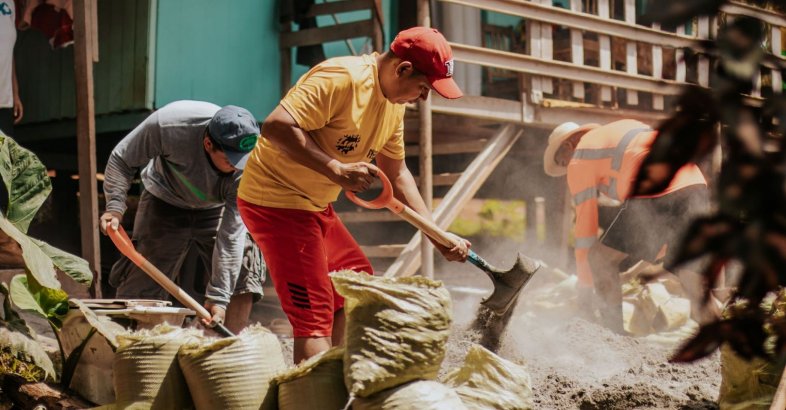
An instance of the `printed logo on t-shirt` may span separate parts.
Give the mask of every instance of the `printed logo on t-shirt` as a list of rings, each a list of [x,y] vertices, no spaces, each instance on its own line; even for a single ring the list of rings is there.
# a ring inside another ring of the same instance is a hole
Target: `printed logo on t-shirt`
[[[379,152],[373,149],[369,149],[367,156],[368,159],[373,161],[376,156],[377,156],[378,153]]]
[[[11,15],[12,14],[12,10],[10,6],[7,2],[3,1],[4,2],[0,2],[0,15],[7,16]]]
[[[349,134],[351,135],[346,135],[339,140],[336,145],[336,149],[343,154],[346,155],[351,152],[356,148],[360,141],[360,135],[353,135]]]

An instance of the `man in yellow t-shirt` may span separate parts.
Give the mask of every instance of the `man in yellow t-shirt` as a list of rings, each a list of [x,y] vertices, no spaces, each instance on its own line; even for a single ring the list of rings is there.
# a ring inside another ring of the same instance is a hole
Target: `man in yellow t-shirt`
[[[367,190],[378,172],[384,172],[392,182],[395,197],[430,219],[430,214],[404,161],[403,122],[405,104],[427,99],[431,88],[446,98],[459,98],[462,94],[452,77],[453,71],[452,53],[446,39],[435,29],[416,27],[400,32],[387,53],[330,59],[316,66],[302,77],[264,122],[261,136],[245,168],[238,194],[238,204],[242,218],[263,253],[283,308],[295,330],[294,359],[296,363],[342,342],[344,323],[343,300],[335,291],[327,273],[345,268],[374,274],[370,263],[331,207],[342,189],[357,192]],[[470,244],[462,238],[453,250],[434,244],[448,260],[465,261]]]

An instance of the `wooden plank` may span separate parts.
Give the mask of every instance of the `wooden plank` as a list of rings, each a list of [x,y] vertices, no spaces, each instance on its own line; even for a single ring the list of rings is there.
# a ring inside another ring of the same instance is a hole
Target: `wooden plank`
[[[82,257],[87,260],[94,275],[94,280],[91,289],[91,296],[101,298],[101,283],[97,193],[96,170],[95,131],[95,110],[93,96],[93,66],[92,47],[93,43],[89,37],[92,12],[91,7],[94,0],[75,0],[73,5],[74,13],[74,31],[75,39],[74,43],[77,107],[77,136],[79,163],[80,222],[81,234]]]
[[[657,79],[663,79],[663,51],[661,46],[657,45],[652,45],[652,67],[653,77]],[[665,107],[664,96],[660,94],[652,94],[653,102],[653,108],[656,110],[663,110]],[[656,23],[653,25],[653,29],[660,30],[660,24]]]
[[[650,44],[658,44],[662,46],[675,48],[692,46],[693,42],[689,36],[654,30],[648,27],[628,23],[628,19],[624,22],[583,13],[578,13],[558,7],[553,7],[550,0],[533,1],[513,0],[439,0],[443,2],[459,4],[467,6],[529,19],[539,22],[567,27],[610,36],[628,39],[635,39],[639,42]]]
[[[606,71],[597,67],[585,66],[576,66],[571,63],[552,60],[548,61],[521,54],[466,45],[450,42],[455,60],[535,75],[545,75],[558,78],[582,78],[585,82],[626,88],[634,90],[672,95],[681,92],[681,84],[670,80],[656,80],[649,76],[612,71]]]
[[[634,39],[636,37],[629,37],[626,43],[626,72],[630,74],[638,74],[637,65],[637,45]],[[624,8],[625,22],[631,25],[636,25],[636,0],[624,0]],[[633,90],[628,90],[626,94],[627,96],[626,100],[629,105],[638,105],[638,93]]]
[[[524,118],[522,102],[488,97],[470,96],[465,96],[457,100],[448,100],[440,98],[434,98],[432,108],[434,112],[445,114],[518,124],[537,124],[549,128],[567,121],[573,121],[579,123],[588,123],[592,122],[605,123],[623,119],[635,119],[654,126],[656,122],[666,118],[665,112],[651,112],[639,110],[596,108],[566,108],[534,107],[534,118]]]
[[[384,53],[384,37],[383,28],[384,20],[382,17],[382,9],[381,0],[374,0],[371,12],[372,14],[371,18],[373,22],[372,37],[372,45],[375,52]],[[429,24],[425,26],[431,26]]]
[[[300,30],[295,32],[281,33],[279,43],[282,48],[321,44],[333,41],[337,41],[350,38],[369,37],[373,34],[374,25],[372,19],[340,24],[330,26]]]
[[[571,56],[573,64],[578,65],[584,65],[583,33],[577,29],[571,29],[570,33],[571,39]],[[572,83],[573,97],[582,100],[585,98],[585,94],[584,83],[580,81],[576,81]],[[582,4],[581,0],[571,0],[570,5],[572,12],[580,13],[582,9]]]
[[[523,131],[512,125],[504,125],[495,136],[491,138],[487,146],[472,162],[467,168],[460,179],[448,192],[444,199],[440,202],[433,215],[434,222],[442,229],[446,229],[458,215],[461,209],[474,195],[521,135]],[[421,260],[420,243],[422,236],[418,233],[413,236],[402,253],[385,272],[385,277],[411,276],[417,270]]]
[[[120,99],[125,78],[123,75],[123,55],[128,51],[123,49],[123,31],[116,28],[121,27],[124,19],[122,6],[121,2],[114,1],[110,10],[110,18],[107,24],[115,28],[107,38],[108,43],[108,49],[113,51],[108,53],[105,59],[109,64],[107,75],[108,74],[109,84],[103,84],[107,89],[106,99],[103,108],[109,112],[117,112],[118,108],[122,107]]]
[[[611,38],[607,35],[599,35],[599,59],[601,69],[610,71],[612,68],[611,43]],[[610,19],[610,7],[609,0],[599,0],[598,5],[598,11],[599,17],[606,19]],[[612,88],[608,86],[601,86],[601,102],[608,102],[612,101]]]
[[[325,15],[337,14],[360,10],[367,10],[374,7],[374,0],[344,0],[342,1],[334,1],[312,4],[308,11],[306,12],[305,17],[315,17]]]
[[[771,52],[775,55],[781,56],[782,51],[782,36],[781,27],[776,26],[772,26],[771,31]],[[777,69],[772,69],[772,88],[774,93],[778,94],[782,93],[783,85],[782,76],[782,72]]]
[[[730,15],[743,15],[753,17],[774,26],[786,27],[786,16],[779,13],[736,1],[730,1],[732,2],[727,2],[721,6],[721,11]]]
[[[405,248],[406,244],[391,244],[389,245],[361,246],[361,249],[365,256],[369,258],[394,258],[398,257]]]
[[[129,16],[136,16],[136,10],[138,1],[124,1],[116,4],[125,18],[122,23],[124,30],[121,31],[121,40],[122,48],[120,65],[122,82],[120,92],[115,111],[119,111],[123,108],[128,108],[133,106],[134,65],[136,61],[135,54],[136,47],[135,46],[136,38],[133,21],[129,21]]]
[[[135,41],[133,76],[133,81],[131,85],[132,91],[132,104],[133,108],[144,108],[146,101],[146,93],[148,76],[147,67],[147,61],[149,56],[148,35],[150,20],[150,1],[139,1],[137,4],[135,23],[133,29]]]

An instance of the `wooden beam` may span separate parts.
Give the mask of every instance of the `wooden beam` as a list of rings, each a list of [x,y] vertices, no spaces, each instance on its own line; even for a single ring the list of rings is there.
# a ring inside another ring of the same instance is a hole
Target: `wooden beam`
[[[584,66],[576,66],[571,63],[553,60],[549,61],[521,54],[472,46],[455,43],[450,43],[455,59],[461,61],[535,75],[545,75],[558,78],[580,78],[586,82],[619,87],[658,94],[673,95],[681,93],[682,85],[672,80],[659,80],[643,75],[613,71],[606,71],[598,67]]]
[[[781,27],[773,26],[771,29],[771,50],[772,54],[777,55],[781,55],[782,49],[782,36]],[[773,92],[777,94],[781,94],[783,85],[782,74],[781,70],[776,69],[772,69],[772,86]]]
[[[353,11],[371,9],[374,5],[374,0],[344,0],[342,1],[335,1],[312,4],[308,11],[306,12],[305,17],[310,18],[325,15],[338,14]]]
[[[91,35],[93,29],[91,24],[95,0],[74,0],[74,54],[77,114],[77,137],[79,164],[80,221],[81,235],[82,257],[87,260],[94,275],[94,279],[91,290],[91,296],[101,299],[101,283],[98,215],[97,184],[95,177],[96,173],[95,128],[95,109],[93,95],[93,50],[94,40]]]
[[[596,16],[551,6],[551,1],[541,5],[534,1],[510,0],[440,0],[440,1],[468,6],[534,20],[539,22],[543,22],[620,38],[633,39],[640,42],[675,48],[694,46],[694,41],[689,37],[672,33],[654,30],[645,26],[633,25],[613,19],[606,19]]]
[[[471,199],[521,135],[523,131],[512,125],[505,125],[499,131],[489,142],[482,152],[471,163],[454,186],[450,189],[445,197],[438,205],[433,215],[434,222],[442,229],[446,229],[458,215],[464,205]],[[418,233],[414,235],[400,255],[388,269],[385,273],[385,277],[412,276],[421,264],[421,245],[422,235]]]
[[[433,188],[434,184],[433,177],[432,144],[432,99],[427,99],[419,102],[418,106],[419,122],[419,190],[428,211],[433,211]],[[420,254],[422,255],[421,273],[423,277],[434,278],[434,251],[433,246],[424,234],[421,234]],[[417,0],[417,21],[419,26],[426,27],[431,27],[430,0]]]
[[[731,15],[743,15],[755,18],[774,26],[786,27],[786,16],[778,13],[751,5],[735,1],[734,1],[721,5],[721,11]]]
[[[635,37],[628,37],[626,44],[626,73],[633,75],[638,75],[637,62],[638,58],[637,53],[637,43]],[[636,13],[635,8],[636,4],[635,0],[624,0],[624,8],[625,22],[632,26],[636,26]],[[638,93],[634,90],[629,89],[626,93],[626,102],[630,105],[638,105]]]
[[[588,108],[561,108],[534,106],[534,114],[532,119],[525,118],[523,114],[523,104],[519,101],[514,101],[489,97],[465,96],[453,101],[435,97],[432,106],[434,112],[438,113],[525,125],[525,124],[542,125],[548,127],[568,121],[573,121],[581,124],[594,122],[605,123],[623,119],[635,119],[651,125],[667,117],[667,113],[663,111],[651,111],[620,109],[611,109],[598,107]]]
[[[612,68],[611,41],[610,36],[601,34],[599,36],[599,58],[600,68],[609,72]],[[599,0],[598,5],[598,13],[599,17],[605,20],[610,19],[610,7],[609,0]],[[612,101],[612,88],[608,86],[602,86],[600,98],[601,102],[608,102]]]
[[[315,45],[352,38],[367,37],[371,37],[374,29],[374,24],[372,19],[334,25],[323,27],[306,29],[293,32],[281,32],[279,44],[281,48]]]

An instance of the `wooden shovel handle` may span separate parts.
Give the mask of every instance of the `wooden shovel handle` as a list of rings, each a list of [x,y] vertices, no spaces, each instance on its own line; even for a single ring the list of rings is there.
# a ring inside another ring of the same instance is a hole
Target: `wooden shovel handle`
[[[210,321],[212,317],[206,309],[172,281],[157,268],[152,264],[134,248],[133,244],[122,226],[119,226],[117,230],[107,227],[107,231],[108,235],[117,248],[127,257],[146,273],[169,293],[186,306],[196,311],[199,316],[205,320]]]
[[[431,221],[425,218],[394,197],[391,183],[384,173],[380,172],[376,176],[381,180],[382,186],[382,191],[377,198],[370,200],[365,200],[360,198],[353,192],[349,191],[345,191],[345,195],[354,203],[368,209],[376,209],[387,208],[444,246],[452,248],[458,245],[457,241]]]

